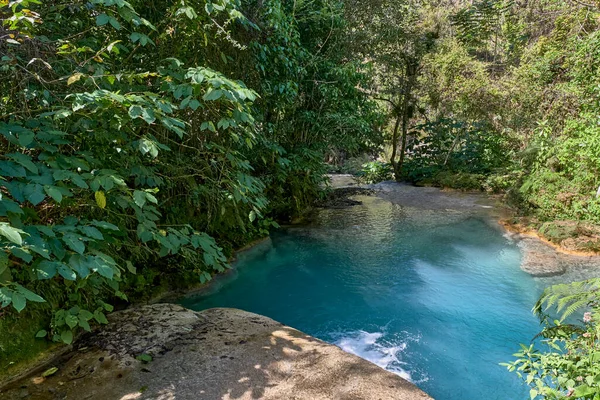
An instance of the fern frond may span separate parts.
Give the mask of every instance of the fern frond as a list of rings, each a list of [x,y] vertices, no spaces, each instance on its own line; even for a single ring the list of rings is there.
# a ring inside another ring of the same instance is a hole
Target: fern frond
[[[554,285],[544,290],[538,301],[533,308],[533,312],[540,318],[544,318],[547,311],[552,309],[560,315],[560,320],[563,321],[578,311],[597,303],[600,301],[600,278],[594,278],[588,280],[575,282],[567,284],[562,284]]]

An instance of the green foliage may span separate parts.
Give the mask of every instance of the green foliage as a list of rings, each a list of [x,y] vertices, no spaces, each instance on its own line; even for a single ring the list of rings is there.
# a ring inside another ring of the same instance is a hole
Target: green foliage
[[[471,46],[482,45],[496,34],[501,23],[501,19],[514,5],[514,0],[481,0],[472,3],[470,6],[462,9],[449,17],[452,24],[457,30],[457,37],[463,42]]]
[[[418,85],[418,113],[413,117],[404,176],[411,181],[430,184],[441,184],[446,173],[484,175],[483,189],[493,192],[506,192],[517,207],[543,221],[555,219],[582,219],[598,223],[600,218],[596,195],[600,182],[597,111],[599,103],[598,57],[600,53],[599,8],[575,2],[537,2],[520,5],[512,1],[492,1],[484,0],[445,9],[423,6],[420,19],[422,25],[437,27],[439,34],[435,48],[424,57]],[[461,132],[472,132],[471,144],[454,146],[453,138],[461,137]]]
[[[358,172],[357,177],[359,181],[370,184],[390,180],[393,178],[394,174],[393,168],[391,164],[386,163],[379,161],[372,161],[362,165],[362,170]]]
[[[70,344],[77,330],[90,330],[93,323],[104,324],[115,303],[149,295],[166,282],[205,282],[228,267],[227,256],[236,248],[278,226],[273,218],[286,218],[304,208],[320,195],[325,155],[328,151],[359,152],[378,142],[379,111],[359,88],[367,79],[357,59],[349,57],[344,45],[345,22],[340,11],[342,3],[334,0],[304,3],[295,8],[279,0],[261,1],[209,0],[143,2],[102,0],[80,2],[25,0],[0,4],[0,13],[8,39],[0,44],[0,304],[3,316],[28,310],[35,303],[51,318],[50,326],[37,335]]]
[[[362,170],[362,166],[368,162],[372,161],[373,157],[367,154],[364,154],[356,156],[347,158],[348,159],[343,159],[330,158],[328,161],[329,173],[338,173],[356,175]]]
[[[556,285],[546,289],[534,308],[534,312],[543,320],[544,328],[539,335],[542,341],[538,344],[521,345],[521,350],[513,355],[518,358],[514,362],[504,364],[508,370],[517,374],[531,387],[531,399],[541,398],[554,399],[572,398],[579,399],[597,399],[600,395],[600,352],[598,348],[600,336],[598,291],[600,280],[592,279],[587,281]],[[573,320],[573,315],[587,309],[579,323],[566,323],[567,320]],[[551,321],[547,311],[558,314],[559,318]],[[541,351],[538,346],[543,346]]]
[[[418,183],[436,184],[441,186],[468,189],[481,189],[485,175],[490,174],[493,170],[506,165],[508,160],[509,148],[504,138],[493,131],[478,123],[468,124],[450,119],[443,119],[416,126],[412,134],[413,140],[408,149],[410,157],[406,164],[406,177],[411,181]]]

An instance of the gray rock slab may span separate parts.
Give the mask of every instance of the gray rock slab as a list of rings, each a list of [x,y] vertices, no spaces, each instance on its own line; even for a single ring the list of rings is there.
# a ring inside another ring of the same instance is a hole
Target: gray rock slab
[[[524,237],[520,239],[519,246],[522,252],[521,269],[533,276],[540,277],[546,277],[560,275],[566,272],[566,268],[559,255],[552,247],[535,238]]]
[[[174,304],[154,304],[111,314],[109,325],[77,341],[72,352],[29,376],[0,389],[0,399],[81,399],[122,400],[153,399],[160,400],[225,399],[304,399],[308,400],[331,399],[397,400],[430,399],[428,395],[406,380],[356,356],[346,353],[337,347],[317,339],[263,316],[235,309],[211,309],[200,312],[195,312]],[[59,367],[57,374],[43,378],[42,372],[53,366]],[[153,361],[145,363],[135,358],[143,354],[151,356]]]

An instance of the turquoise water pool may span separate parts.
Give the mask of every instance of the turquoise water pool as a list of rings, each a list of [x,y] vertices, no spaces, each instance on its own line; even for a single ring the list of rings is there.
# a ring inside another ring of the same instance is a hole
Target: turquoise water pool
[[[539,324],[529,311],[548,281],[533,278],[521,271],[519,248],[483,217],[464,212],[404,208],[376,198],[364,197],[364,205],[338,210],[324,210],[310,227],[288,229],[273,235],[271,243],[264,243],[241,255],[233,272],[217,279],[206,292],[182,302],[187,307],[198,310],[214,307],[234,307],[265,315],[354,353],[410,380],[438,400],[528,399],[528,391],[521,381],[497,363],[511,360],[520,343],[528,343],[539,330]]]

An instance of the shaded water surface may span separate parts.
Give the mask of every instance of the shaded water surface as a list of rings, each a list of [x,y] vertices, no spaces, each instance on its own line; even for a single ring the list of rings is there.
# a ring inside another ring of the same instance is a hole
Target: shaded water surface
[[[241,255],[232,274],[217,279],[206,293],[183,301],[185,306],[198,310],[214,307],[234,307],[265,315],[352,352],[412,381],[438,400],[527,399],[528,391],[516,377],[497,364],[511,359],[520,342],[528,343],[540,328],[530,309],[548,281],[533,279],[519,269],[520,253],[518,247],[484,218],[465,212],[402,207],[377,198],[360,197],[365,204],[346,209],[321,211],[311,227],[293,228],[272,236],[272,246],[259,246]]]

